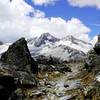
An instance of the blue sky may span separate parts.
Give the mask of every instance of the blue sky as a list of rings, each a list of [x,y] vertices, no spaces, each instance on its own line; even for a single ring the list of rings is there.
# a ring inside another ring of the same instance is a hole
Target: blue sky
[[[0,40],[6,42],[14,41],[21,37],[30,38],[32,38],[40,35],[47,32],[53,35],[58,38],[62,38],[67,36],[68,35],[72,35],[79,39],[83,40],[87,42],[91,41],[94,36],[98,34],[100,34],[100,0],[12,0],[10,3],[10,0],[0,0],[0,35]],[[30,15],[31,12],[31,17]],[[4,33],[6,34],[1,34]]]
[[[95,7],[81,7],[83,8],[78,7],[74,7],[70,5],[69,4],[67,0],[60,0],[55,3],[55,5],[46,5],[48,6],[41,5],[43,6],[38,5],[34,5],[34,3],[30,0],[26,0],[28,4],[29,4],[33,7],[42,11],[45,12],[46,16],[46,17],[50,18],[51,17],[60,17],[66,20],[71,19],[73,17],[78,18],[80,20],[87,26],[91,29],[91,32],[88,34],[92,37],[96,35],[96,34],[100,33],[100,9],[98,9]]]

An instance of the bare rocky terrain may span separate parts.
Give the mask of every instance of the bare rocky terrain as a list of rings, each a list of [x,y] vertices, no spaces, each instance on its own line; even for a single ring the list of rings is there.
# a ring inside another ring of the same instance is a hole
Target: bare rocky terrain
[[[33,58],[31,56],[30,52],[29,52],[26,40],[23,38],[17,41],[10,46],[6,52],[2,54],[1,58],[0,67],[0,98],[4,98],[1,100],[100,100],[100,64],[99,60],[100,60],[99,50],[99,45],[96,44],[96,45],[93,50],[89,51],[87,55],[87,59],[86,60],[65,62],[61,61],[57,64],[57,59],[51,58],[49,60],[45,59],[42,60],[44,61],[39,62],[39,58],[37,61]]]

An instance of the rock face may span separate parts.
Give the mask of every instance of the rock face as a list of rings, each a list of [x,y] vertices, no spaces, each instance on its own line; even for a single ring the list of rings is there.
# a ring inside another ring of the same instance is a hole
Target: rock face
[[[9,92],[12,92],[17,89],[17,84],[15,79],[14,81],[14,77],[8,76],[3,76],[1,77],[0,78],[0,85],[1,85],[6,88]]]
[[[8,100],[9,96],[9,92],[2,86],[0,84],[0,99],[3,98],[3,100]]]
[[[47,41],[51,42],[49,43],[54,43],[60,40],[56,38],[55,37],[48,33],[45,33],[41,35],[37,40],[34,45],[37,47],[42,46],[40,45],[46,44]]]
[[[100,36],[98,36],[98,41],[95,45],[93,49],[94,50],[90,50],[87,55],[87,58],[85,66],[87,70],[88,68],[89,71],[93,70],[93,71],[96,75],[100,70]]]
[[[100,35],[98,35],[98,41],[95,45],[94,49],[97,54],[100,54]]]
[[[87,70],[93,74],[94,76],[98,75],[98,74],[100,71],[100,34],[98,37],[98,41],[95,45],[92,51],[91,49],[88,53],[86,62],[85,66]],[[100,98],[100,82],[97,82],[97,80],[94,80],[92,84],[92,88],[88,91],[87,92],[86,97],[85,95],[85,100],[99,100]]]
[[[27,89],[32,88],[36,86],[37,86],[37,80],[35,79],[35,75],[38,71],[38,66],[36,62],[31,56],[31,55],[27,46],[27,43],[25,39],[23,38],[20,39],[11,45],[9,46],[8,50],[4,53],[3,53],[1,57],[0,68],[0,99],[3,98],[3,100],[24,100],[23,97],[25,97],[23,93],[22,92],[23,88]],[[21,91],[18,91],[19,87]]]
[[[37,73],[37,64],[31,56],[31,55],[28,49],[26,40],[23,38],[20,39],[11,45],[9,47],[7,51],[3,54],[2,53],[1,60],[2,62],[6,64],[18,66],[18,70],[25,71],[30,71],[28,72],[32,71],[33,73]]]
[[[8,76],[7,75],[5,76],[0,77],[0,99],[3,98],[3,100],[8,100],[8,99],[14,90],[15,91],[17,88],[17,84],[15,79],[14,81],[14,77]]]

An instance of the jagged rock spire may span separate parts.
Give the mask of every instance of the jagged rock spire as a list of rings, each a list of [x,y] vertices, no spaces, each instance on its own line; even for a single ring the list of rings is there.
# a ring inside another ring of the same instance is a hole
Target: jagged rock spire
[[[25,38],[22,38],[20,39],[11,45],[9,47],[7,51],[3,54],[2,53],[1,60],[2,62],[9,65],[13,65],[17,66],[18,71],[19,70],[26,71],[34,71],[32,72],[37,73],[37,64],[31,56],[31,55],[28,48],[27,44],[27,40],[26,42]]]

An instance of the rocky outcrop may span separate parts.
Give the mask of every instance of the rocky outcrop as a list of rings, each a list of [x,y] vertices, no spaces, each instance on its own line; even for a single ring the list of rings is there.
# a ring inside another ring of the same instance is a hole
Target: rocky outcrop
[[[98,36],[98,41],[95,45],[93,49],[94,50],[90,50],[87,55],[87,59],[85,65],[85,66],[88,71],[93,71],[96,75],[100,70],[100,36]]]
[[[17,84],[21,87],[29,88],[30,87],[36,86],[36,82],[34,74],[36,74],[38,70],[38,66],[36,62],[31,56],[31,55],[27,46],[27,43],[25,39],[23,38],[20,39],[11,45],[8,49],[3,55],[2,53],[1,60],[3,63],[1,67],[3,70],[3,68],[6,69],[5,75],[6,74],[10,74],[10,76],[14,76],[13,77],[18,79],[20,83],[21,84]]]
[[[0,77],[0,100],[2,98],[4,100],[8,100],[8,99],[12,93],[13,92],[17,89],[17,80],[15,80],[15,78],[10,76],[6,76],[8,75]]]
[[[3,76],[1,77],[0,78],[0,85],[1,85],[7,89],[10,93],[17,89],[17,80],[14,79],[14,77],[8,76]]]
[[[3,100],[23,100],[23,97],[25,97],[23,91],[22,93],[23,88],[25,89],[29,89],[34,87],[37,86],[37,82],[35,78],[35,74],[37,74],[38,70],[38,66],[36,61],[32,58],[28,48],[27,45],[26,39],[22,38],[20,39],[11,45],[9,46],[8,50],[4,53],[3,53],[1,57],[0,68],[0,99],[3,98]],[[19,89],[22,91],[17,91]]]
[[[7,51],[3,54],[2,53],[1,60],[2,62],[11,66],[13,65],[17,66],[17,68],[16,66],[17,70],[26,71],[30,72],[31,70],[33,73],[37,73],[37,69],[38,70],[36,61],[34,61],[34,60],[31,56],[31,55],[27,46],[27,43],[25,39],[23,38],[20,39],[11,45],[9,47]]]
[[[47,41],[51,42],[49,43],[54,43],[60,40],[56,38],[55,37],[48,33],[45,33],[43,34],[36,40],[34,45],[37,47],[42,46],[40,45],[46,44]]]
[[[95,45],[93,49],[94,50],[90,50],[87,55],[87,61],[86,59],[85,67],[88,71],[88,72],[92,73],[95,78],[96,76],[100,71],[100,34],[98,37],[98,41]],[[93,82],[90,84],[92,84],[91,88],[92,87],[88,92],[87,90],[87,93],[85,97],[86,100],[99,100],[100,98],[100,82],[98,81],[94,78]]]
[[[99,56],[100,52],[100,35],[98,35],[98,42],[95,44],[94,49],[95,51]]]
[[[6,90],[8,89],[6,89],[2,86],[0,84],[0,100],[2,98],[4,100],[8,100],[9,96],[9,92]]]

